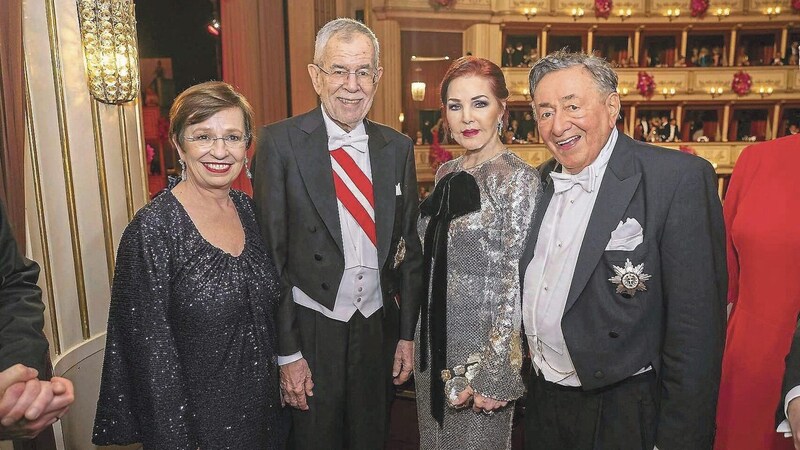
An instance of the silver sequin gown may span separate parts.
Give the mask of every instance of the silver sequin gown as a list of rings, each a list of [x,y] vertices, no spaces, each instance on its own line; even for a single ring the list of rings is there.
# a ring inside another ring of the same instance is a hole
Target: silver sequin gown
[[[212,245],[201,236],[183,207],[170,191],[161,194],[138,212],[123,234],[119,247],[111,298],[105,358],[92,442],[98,445],[144,443],[144,449],[195,450],[237,449],[242,450],[283,449],[286,427],[279,396],[274,316],[279,294],[279,278],[260,235],[251,199],[240,191],[230,191],[245,233],[245,250],[238,256],[233,256]]]
[[[480,189],[481,209],[455,219],[450,223],[447,248],[447,280],[432,279],[430,283],[447,282],[447,368],[466,363],[468,356],[478,353],[481,357],[478,371],[471,383],[475,392],[493,398],[510,401],[509,406],[490,416],[474,413],[471,409],[457,410],[446,406],[442,428],[430,413],[430,376],[428,372],[421,372],[418,354],[415,369],[416,394],[420,433],[420,447],[424,449],[491,450],[510,449],[514,400],[523,395],[521,334],[521,306],[519,278],[519,261],[540,189],[540,179],[537,171],[512,153],[507,151],[481,165],[467,170],[475,179]],[[443,165],[436,174],[437,181],[447,174],[462,169],[459,157]],[[418,230],[423,240],[429,217],[420,217]],[[418,329],[416,347],[422,349]]]

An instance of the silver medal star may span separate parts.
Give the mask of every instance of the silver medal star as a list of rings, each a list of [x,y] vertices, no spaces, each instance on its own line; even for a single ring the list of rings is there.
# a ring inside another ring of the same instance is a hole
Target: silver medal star
[[[630,260],[627,258],[624,268],[612,265],[616,275],[608,279],[611,283],[616,284],[616,293],[622,294],[626,294],[632,297],[638,291],[644,291],[648,290],[644,282],[650,279],[651,275],[643,272],[644,264],[640,264],[634,267]]]

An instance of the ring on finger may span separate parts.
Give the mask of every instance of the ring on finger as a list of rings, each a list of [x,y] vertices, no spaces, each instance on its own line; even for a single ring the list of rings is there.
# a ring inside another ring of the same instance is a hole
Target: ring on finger
[[[494,413],[494,411],[492,410],[483,409],[482,408],[481,413],[488,416],[489,415],[493,415]]]

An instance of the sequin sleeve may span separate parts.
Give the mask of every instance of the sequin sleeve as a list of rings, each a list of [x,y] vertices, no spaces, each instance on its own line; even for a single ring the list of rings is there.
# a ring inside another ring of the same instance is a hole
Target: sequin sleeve
[[[111,297],[104,366],[94,429],[93,442],[99,445],[143,443],[145,448],[198,449],[190,436],[187,416],[187,400],[184,390],[180,363],[169,319],[170,303],[170,262],[172,258],[167,232],[162,222],[147,214],[159,210],[145,207],[125,230],[119,246]]]
[[[521,293],[518,272],[519,259],[523,250],[529,224],[532,217],[540,190],[539,176],[535,169],[517,159],[510,177],[496,176],[497,183],[491,187],[489,194],[494,202],[502,207],[501,260],[497,262],[497,271],[503,274],[497,291],[493,297],[496,302],[492,326],[489,331],[488,340],[482,351],[480,369],[472,381],[473,388],[478,394],[496,399],[509,401],[521,397],[524,392],[524,386],[520,372],[522,364],[521,327]]]

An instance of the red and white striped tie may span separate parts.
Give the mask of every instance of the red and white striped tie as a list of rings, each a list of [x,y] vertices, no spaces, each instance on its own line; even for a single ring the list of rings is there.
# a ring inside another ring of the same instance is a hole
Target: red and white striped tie
[[[374,216],[374,198],[372,182],[364,173],[350,155],[342,148],[330,151],[332,160],[334,184],[337,198],[359,225],[373,244],[377,246],[376,230]]]

